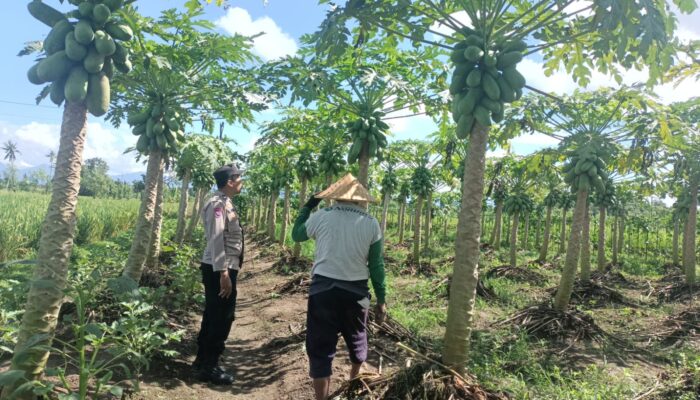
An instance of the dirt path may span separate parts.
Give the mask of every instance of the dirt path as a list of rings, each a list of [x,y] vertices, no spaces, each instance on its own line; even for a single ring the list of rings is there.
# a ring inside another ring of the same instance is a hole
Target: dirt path
[[[247,258],[238,280],[238,301],[235,321],[221,365],[235,374],[235,383],[230,387],[217,387],[199,383],[192,379],[190,365],[193,360],[196,349],[194,340],[200,320],[200,316],[193,316],[179,356],[175,359],[153,363],[150,372],[142,379],[141,392],[134,399],[204,399],[208,400],[227,399],[292,399],[296,400],[313,399],[304,346],[305,315],[307,296],[303,293],[276,295],[274,287],[288,281],[290,277],[277,274],[272,266],[277,258],[261,256],[259,247],[254,243],[247,243]],[[333,369],[333,391],[347,376],[349,362],[341,339]],[[365,371],[377,372],[378,355],[371,353]]]

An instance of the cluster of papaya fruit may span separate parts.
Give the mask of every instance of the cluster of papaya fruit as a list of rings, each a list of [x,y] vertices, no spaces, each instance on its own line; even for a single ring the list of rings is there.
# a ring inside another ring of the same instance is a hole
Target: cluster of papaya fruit
[[[313,158],[313,155],[310,151],[306,150],[301,152],[301,153],[295,167],[298,175],[302,177],[310,178],[316,175],[316,165]]]
[[[44,57],[28,70],[28,80],[35,84],[51,83],[49,95],[52,102],[60,106],[64,101],[73,102],[85,102],[89,112],[96,116],[104,115],[108,110],[110,102],[110,81],[115,69],[127,74],[131,69],[128,49],[118,41],[129,41],[134,36],[131,28],[114,16],[123,5],[123,0],[68,0],[78,8],[65,14],[44,3],[40,0],[33,0],[27,5],[31,15],[52,28],[43,43]]]
[[[523,193],[514,193],[506,198],[504,202],[503,210],[507,213],[511,215],[517,213],[521,214],[529,212],[534,209],[534,203],[530,197]]]
[[[358,159],[364,143],[368,141],[368,151],[369,157],[375,157],[382,158],[383,149],[387,147],[387,139],[385,133],[390,126],[380,119],[385,115],[381,112],[375,111],[368,116],[364,116],[348,123],[348,127],[352,135],[353,143],[348,154],[348,164],[354,164]]]
[[[424,166],[417,167],[412,176],[411,183],[411,189],[414,194],[425,197],[432,191],[432,176],[429,169]]]
[[[457,125],[457,134],[459,138],[466,138],[471,131],[475,121],[484,126],[489,126],[494,122],[499,123],[504,118],[504,104],[518,100],[522,95],[522,91],[526,83],[525,79],[517,70],[517,65],[523,58],[523,53],[528,46],[523,40],[505,40],[491,44],[486,42],[484,34],[473,30],[468,29],[466,39],[456,44],[451,55],[451,60],[455,65],[450,86],[450,93],[454,96],[452,106],[452,116]]]
[[[606,183],[609,178],[604,160],[600,156],[596,147],[589,144],[585,144],[573,151],[570,155],[569,161],[565,163],[563,168],[565,182],[571,186],[573,192],[584,191],[589,192],[594,188],[598,193],[602,193],[606,191]]]
[[[318,160],[321,172],[328,174],[336,175],[341,172],[344,167],[344,162],[342,154],[338,148],[332,143],[330,142],[322,148]]]
[[[167,153],[177,151],[179,146],[184,140],[184,134],[178,121],[180,117],[179,113],[161,102],[156,102],[139,113],[133,113],[128,116],[127,121],[133,128],[132,133],[139,137],[136,147],[140,153],[147,154],[152,151],[160,150]]]
[[[398,180],[396,174],[391,167],[386,171],[381,183],[381,190],[382,194],[392,193],[398,186]]]

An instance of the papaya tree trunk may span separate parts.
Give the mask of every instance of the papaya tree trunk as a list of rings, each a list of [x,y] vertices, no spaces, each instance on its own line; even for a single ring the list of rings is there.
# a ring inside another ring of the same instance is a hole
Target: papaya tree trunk
[[[696,178],[691,181],[689,191],[691,200],[689,206],[689,210],[685,225],[684,238],[685,245],[683,257],[683,267],[686,277],[686,283],[689,285],[694,285],[696,278],[696,242],[697,220],[698,194],[698,185],[700,179]]]
[[[567,216],[567,211],[569,211],[565,208],[563,209],[562,210],[562,218],[560,228],[560,241],[559,245],[558,254],[564,254],[566,251],[566,230],[567,222],[566,224]]]
[[[447,238],[448,219],[448,218],[446,214],[443,221],[443,238]]]
[[[162,154],[160,150],[150,152],[147,167],[145,182],[145,188],[133,237],[132,244],[124,271],[123,276],[128,277],[136,282],[140,281],[146,259],[154,220],[156,204],[158,181],[163,162],[162,158]]]
[[[540,223],[535,224],[535,242],[534,247],[536,252],[540,249],[541,241],[541,235],[542,231]]]
[[[616,215],[613,222],[612,226],[611,239],[612,259],[611,261],[613,265],[617,265],[618,261],[618,251],[617,242],[619,221],[619,217]]]
[[[625,238],[625,219],[624,215],[620,216],[619,220],[618,239],[617,245],[618,249],[618,258],[621,258],[622,254],[624,250]]]
[[[364,140],[358,159],[359,170],[358,173],[358,181],[367,189],[369,189],[368,183],[369,165],[370,161],[369,150],[369,144],[367,140]]]
[[[679,244],[680,226],[680,222],[679,218],[675,218],[674,222],[674,226],[672,244],[672,261],[674,265],[679,265]]]
[[[590,281],[591,267],[590,221],[589,202],[586,201],[584,217],[582,231],[580,261],[580,271],[581,279],[584,283]]]
[[[421,196],[417,196],[414,212],[414,225],[413,248],[413,260],[416,265],[420,265],[420,254],[421,232],[421,220],[423,197]]]
[[[197,192],[197,196],[194,206],[193,204],[192,214],[189,221],[185,234],[184,240],[187,241],[191,240],[193,234],[196,227],[200,220],[200,214],[207,196],[208,190],[204,188],[200,188]]]
[[[606,246],[605,240],[606,212],[606,207],[601,205],[599,211],[599,220],[598,237],[597,260],[597,270],[602,273],[605,269],[606,263],[606,256],[605,252]]]
[[[400,205],[399,218],[399,239],[397,243],[402,244],[404,240],[405,220],[406,200],[402,201]]]
[[[269,212],[270,200],[270,196],[272,195],[267,195],[263,200],[263,207],[262,212],[259,218],[259,225],[262,229],[263,231],[267,232],[267,220]]]
[[[300,209],[302,208],[306,201],[308,186],[308,179],[302,177],[299,197],[299,201]],[[301,242],[295,242],[293,249],[293,257],[298,258],[301,252]]]
[[[548,252],[550,236],[552,211],[553,211],[552,207],[547,207],[544,232],[542,246],[541,245],[538,261],[543,262],[546,260]]]
[[[162,227],[163,205],[163,201],[164,181],[163,177],[164,173],[164,168],[161,168],[157,184],[157,193],[154,218],[150,241],[149,245],[148,256],[146,260],[146,264],[147,268],[154,270],[159,267],[160,248]]]
[[[279,242],[283,248],[285,247],[286,237],[288,224],[290,204],[290,186],[288,182],[285,186],[285,195],[283,213],[281,224],[281,230],[279,240]]]
[[[274,241],[275,237],[276,223],[276,211],[277,202],[279,195],[279,190],[273,190],[271,194],[268,207],[267,224],[267,233],[269,238]]]
[[[554,301],[554,308],[561,311],[565,311],[568,307],[571,295],[573,291],[573,285],[575,280],[581,244],[581,236],[583,228],[586,208],[587,192],[582,190],[577,193],[576,203],[572,220],[564,267]]]
[[[63,299],[63,292],[65,288],[69,261],[72,250],[75,231],[76,211],[81,175],[83,151],[87,132],[87,110],[85,104],[67,102],[64,109],[60,135],[60,141],[51,188],[51,196],[47,212],[43,220],[36,261],[29,289],[12,362],[11,369],[24,371],[26,380],[38,380],[45,367],[50,352],[43,349],[33,349],[22,353],[23,348],[32,337],[42,334],[47,336],[38,344],[50,345],[53,340],[59,312]],[[7,385],[1,396],[5,399],[15,390],[17,386]],[[19,399],[30,399],[36,396],[28,395]]]
[[[188,194],[189,186],[191,178],[191,173],[188,169],[183,177],[181,188],[179,207],[178,211],[178,215],[175,238],[175,243],[181,244],[184,238],[186,217],[188,202]]]
[[[256,197],[252,203],[250,209],[250,214],[247,218],[247,221],[250,221],[251,226],[255,227],[257,212],[259,201]]]
[[[423,241],[423,249],[428,250],[430,246],[430,241],[432,225],[432,192],[430,192],[427,197],[426,205],[425,210],[426,217],[425,217]]]
[[[518,235],[519,215],[519,211],[515,211],[514,215],[513,213],[511,232],[509,253],[510,255],[510,266],[513,268],[517,267],[517,239]]]
[[[525,213],[524,229],[523,236],[523,241],[522,246],[523,250],[527,251],[529,247],[528,245],[529,241],[529,223],[530,217],[529,213]]]
[[[494,229],[493,232],[494,237],[491,243],[496,250],[500,249],[501,240],[502,222],[502,215],[503,207],[501,202],[496,205]]]
[[[384,193],[383,205],[381,221],[380,225],[382,234],[386,231],[387,224],[387,220],[389,205],[391,197],[391,195],[388,191]]]
[[[445,364],[460,373],[465,372],[469,351],[469,342],[474,314],[474,306],[478,276],[478,264],[480,253],[480,237],[481,231],[480,218],[484,187],[485,158],[488,132],[488,128],[477,123],[471,132],[466,160],[464,164],[464,179],[462,185],[462,193],[461,206],[458,216],[458,221],[455,244],[455,255],[454,268],[450,288],[445,335],[442,359]]]

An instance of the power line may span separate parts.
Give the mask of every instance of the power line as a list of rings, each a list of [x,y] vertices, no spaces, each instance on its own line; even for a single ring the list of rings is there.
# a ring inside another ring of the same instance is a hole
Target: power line
[[[54,106],[36,105],[38,104],[25,103],[12,101],[6,100],[0,100],[0,103],[10,104],[17,105],[28,106],[44,108],[56,109],[59,107]]]

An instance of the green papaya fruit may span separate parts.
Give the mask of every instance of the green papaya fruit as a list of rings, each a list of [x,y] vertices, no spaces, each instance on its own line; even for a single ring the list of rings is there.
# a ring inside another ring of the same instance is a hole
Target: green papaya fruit
[[[56,23],[47,36],[44,41],[44,50],[49,56],[57,52],[65,49],[65,38],[67,34],[73,31],[73,25],[67,20],[63,19]]]
[[[73,66],[74,62],[68,58],[65,51],[61,50],[42,60],[38,63],[37,72],[38,77],[45,82],[52,82],[61,78],[65,77]]]
[[[487,97],[492,100],[496,101],[500,100],[501,93],[500,92],[500,88],[497,83],[495,79],[489,74],[485,74],[482,78],[482,87]]]
[[[482,73],[479,69],[475,69],[471,71],[467,77],[466,81],[466,85],[470,88],[475,88],[481,85],[482,77]]]
[[[477,105],[474,111],[474,116],[477,122],[481,125],[485,127],[487,127],[491,125],[491,121],[490,114],[489,110],[484,107],[480,105]]]
[[[86,56],[88,51],[86,46],[79,43],[75,38],[74,32],[69,32],[65,37],[65,51],[68,58],[74,61],[79,62],[83,60]]]
[[[37,85],[42,84],[47,82],[45,81],[39,77],[38,72],[38,67],[40,62],[36,62],[27,72],[27,77],[29,81],[33,84]]]
[[[116,45],[114,41],[110,35],[100,29],[95,32],[95,37],[94,44],[96,49],[100,55],[105,56],[110,56],[115,53],[116,49]]]
[[[146,124],[144,123],[143,123],[136,125],[132,130],[132,134],[137,135],[135,136],[144,135],[146,132]]]
[[[102,3],[106,5],[110,10],[112,12],[113,12],[119,9],[123,6],[123,0],[102,0]]]
[[[106,56],[105,60],[104,65],[102,70],[110,80],[113,78],[114,72],[114,64],[111,58]]]
[[[460,102],[458,110],[460,114],[471,114],[483,96],[483,91],[479,87],[470,89]]]
[[[467,37],[465,41],[466,44],[472,46],[483,47],[484,43],[484,39],[480,36],[475,34],[474,34],[467,36]]]
[[[146,135],[150,138],[154,136],[155,135],[153,129],[156,122],[154,118],[153,117],[149,117],[146,123]]]
[[[499,87],[500,91],[500,99],[505,102],[509,103],[515,101],[515,92],[510,85],[501,74],[496,80],[496,82]]]
[[[136,148],[140,153],[146,153],[148,152],[149,138],[145,135],[141,135],[137,141]]]
[[[50,86],[50,99],[55,105],[59,106],[64,102],[65,98],[64,94],[65,78],[61,78],[53,82]]]
[[[105,25],[105,31],[111,35],[115,39],[125,41],[130,41],[133,37],[133,31],[128,25],[115,23],[110,22]]]
[[[455,64],[462,63],[466,61],[467,61],[464,55],[464,49],[458,48],[455,47],[452,52],[450,56],[450,60]]]
[[[503,107],[500,101],[495,101],[487,97],[485,97],[481,99],[480,104],[486,108],[493,113],[502,113],[503,111]]]
[[[103,4],[96,4],[93,9],[92,18],[95,23],[100,26],[106,23],[109,19],[111,15],[110,8]]]
[[[71,69],[65,85],[64,94],[66,99],[70,102],[82,102],[86,97],[88,92],[89,74],[80,66],[76,66]]]
[[[514,40],[505,43],[502,50],[505,53],[511,52],[513,51],[522,52],[526,50],[527,48],[527,44],[525,41],[521,40]]]
[[[474,62],[478,62],[484,55],[484,51],[480,48],[476,46],[468,46],[464,51],[464,58],[469,61]]]
[[[130,125],[138,125],[145,124],[151,114],[147,111],[143,111],[145,112],[138,113],[134,113],[130,114],[127,118],[127,123]]]
[[[116,62],[116,60],[114,65],[116,69],[125,74],[130,72],[132,68],[132,64],[130,60],[127,59],[126,61],[122,63],[118,62]]]
[[[518,90],[516,89],[521,89],[525,86],[526,82],[525,78],[518,72],[516,68],[510,67],[503,70],[503,77],[513,89]]]
[[[518,63],[522,61],[523,57],[522,53],[518,51],[510,51],[512,52],[503,53],[498,56],[497,61],[497,68],[501,70],[515,66]]]
[[[78,5],[78,10],[82,17],[92,17],[94,6],[94,4],[90,2],[86,1],[83,2]]]
[[[81,20],[75,25],[74,35],[77,42],[83,45],[89,45],[94,39],[95,34],[93,29],[90,23],[86,20]]]
[[[59,21],[66,19],[63,13],[46,4],[39,0],[32,0],[27,6],[29,13],[35,18],[50,27],[54,27]]]
[[[96,74],[100,72],[104,68],[105,57],[98,52],[96,48],[90,47],[87,55],[83,61],[83,65],[86,71],[91,74]]]
[[[472,129],[474,122],[474,116],[471,114],[462,114],[459,119],[457,123],[456,132],[457,138],[464,139],[468,137]]]
[[[102,72],[89,75],[88,93],[86,98],[86,102],[88,110],[91,114],[98,117],[106,114],[109,108],[111,92],[110,91],[110,82],[106,75]]]

